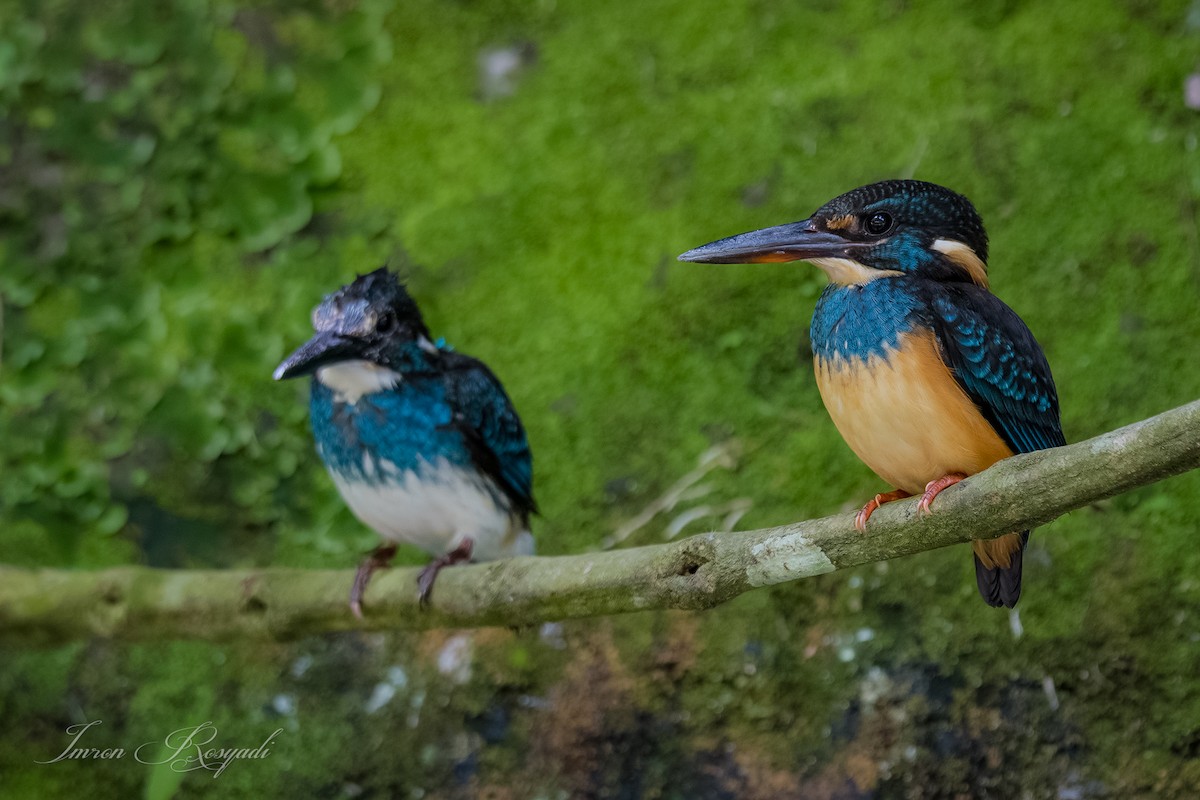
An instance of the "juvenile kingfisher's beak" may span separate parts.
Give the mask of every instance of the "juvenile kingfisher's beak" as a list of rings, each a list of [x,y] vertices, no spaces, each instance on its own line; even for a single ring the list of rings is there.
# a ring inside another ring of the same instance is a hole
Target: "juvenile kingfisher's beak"
[[[781,262],[825,258],[844,258],[861,243],[846,240],[836,233],[818,229],[811,219],[799,222],[766,228],[725,238],[690,250],[678,256],[678,261],[709,263],[748,263]]]
[[[281,380],[308,375],[325,365],[355,356],[358,348],[356,341],[331,331],[319,331],[309,340],[284,360],[276,369],[273,375],[275,380]]]

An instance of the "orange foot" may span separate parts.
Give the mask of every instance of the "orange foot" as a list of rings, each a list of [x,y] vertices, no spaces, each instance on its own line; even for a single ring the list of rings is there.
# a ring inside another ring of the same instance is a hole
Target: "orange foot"
[[[948,474],[931,482],[926,485],[925,491],[918,504],[918,514],[925,515],[931,514],[931,504],[938,494],[947,488],[965,479],[967,475],[962,472]]]
[[[873,512],[886,503],[910,497],[911,494],[902,490],[895,490],[890,492],[878,494],[859,511],[855,518],[855,528],[861,533],[865,533],[866,529],[867,523]]]

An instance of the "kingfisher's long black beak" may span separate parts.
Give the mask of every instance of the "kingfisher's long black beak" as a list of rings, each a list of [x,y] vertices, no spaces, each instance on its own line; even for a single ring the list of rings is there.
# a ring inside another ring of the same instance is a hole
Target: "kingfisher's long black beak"
[[[846,257],[859,243],[850,241],[833,232],[818,229],[810,219],[799,222],[772,227],[728,237],[690,250],[678,256],[679,261],[709,263],[743,263],[786,262],[810,259]]]
[[[358,343],[354,340],[330,331],[319,331],[309,340],[284,360],[273,373],[274,380],[282,380],[311,374],[321,367],[334,362],[354,357],[358,349]]]

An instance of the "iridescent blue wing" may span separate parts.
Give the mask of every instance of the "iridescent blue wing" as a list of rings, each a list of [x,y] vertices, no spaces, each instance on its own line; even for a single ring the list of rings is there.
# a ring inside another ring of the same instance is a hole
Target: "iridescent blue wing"
[[[972,285],[936,284],[929,296],[930,321],[945,362],[960,385],[1000,437],[1017,454],[1065,445],[1061,428],[1057,393],[1044,353],[1024,322],[1007,305],[983,288]],[[1029,539],[1029,531],[1023,531],[974,544],[975,573],[980,594],[990,606],[1014,607],[1020,596],[1023,557],[1022,552]]]
[[[1016,454],[1065,445],[1061,427],[1057,393],[1048,363],[1041,348],[1023,321],[998,298],[980,287],[939,284],[930,300],[931,321],[946,363],[951,369],[957,381],[1001,437]]]
[[[524,428],[501,383],[485,364],[468,356],[445,350],[441,355],[446,385],[446,396],[453,412],[453,424],[463,435],[473,462],[478,469],[492,478],[521,513],[538,512],[532,489],[532,456]]]

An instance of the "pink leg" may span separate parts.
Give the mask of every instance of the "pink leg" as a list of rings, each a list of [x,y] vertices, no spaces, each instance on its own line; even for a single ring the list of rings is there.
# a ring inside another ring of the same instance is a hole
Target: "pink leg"
[[[926,515],[931,513],[931,505],[933,501],[941,491],[965,479],[968,475],[960,473],[951,473],[928,483],[924,493],[918,504],[918,513]]]
[[[911,494],[902,490],[895,490],[890,492],[878,494],[859,511],[855,518],[855,527],[860,533],[865,533],[868,520],[875,511],[884,504],[906,498],[911,497]]]
[[[396,544],[385,544],[374,550],[366,560],[358,567],[350,594],[350,607],[355,617],[363,620],[362,605],[362,598],[369,580],[375,571],[387,567],[397,549]]]
[[[448,566],[470,561],[473,549],[473,539],[465,538],[459,546],[450,552],[434,560],[423,569],[418,578],[418,599],[422,606],[428,605],[434,582],[441,569]]]

